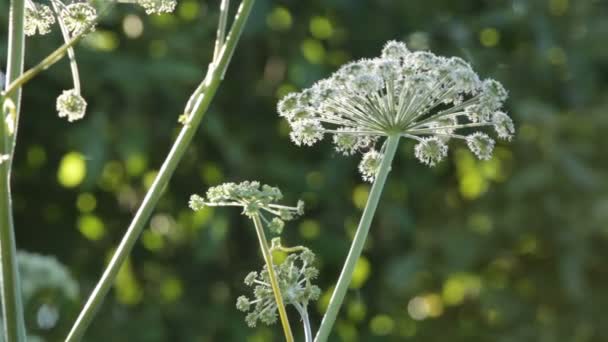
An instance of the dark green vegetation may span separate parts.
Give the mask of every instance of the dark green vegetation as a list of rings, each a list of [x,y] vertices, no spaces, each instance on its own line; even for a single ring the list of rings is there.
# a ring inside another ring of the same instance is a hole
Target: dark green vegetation
[[[482,75],[500,80],[511,93],[507,105],[519,130],[512,144],[500,144],[492,161],[480,162],[462,145],[453,144],[449,160],[431,170],[414,159],[412,145],[402,144],[391,174],[362,260],[336,328],[335,340],[352,341],[605,341],[608,337],[605,312],[608,305],[608,165],[606,161],[608,120],[608,3],[600,0],[425,1],[371,0],[259,1],[210,112],[134,252],[88,334],[87,341],[268,341],[281,336],[280,326],[248,328],[234,303],[247,290],[241,279],[262,266],[254,230],[237,211],[209,210],[194,213],[186,207],[189,195],[225,181],[257,180],[281,187],[290,202],[302,197],[307,203],[307,216],[285,226],[284,243],[305,244],[318,253],[321,276],[317,284],[326,292],[336,280],[369,189],[356,172],[357,160],[340,157],[325,143],[326,150],[297,148],[288,141],[287,130],[274,108],[279,96],[326,76],[347,60],[376,55],[386,40],[402,39],[413,49],[431,49],[437,54],[462,56]],[[86,119],[72,124],[56,117],[55,97],[70,86],[68,63],[64,60],[26,86],[14,175],[15,217],[19,249],[58,256],[80,282],[82,299],[88,295],[169,148],[187,97],[198,83],[212,54],[217,15],[217,1],[181,1],[174,16],[146,17],[138,9],[118,6],[77,49],[85,97],[90,102]],[[61,42],[57,30],[50,36],[29,38],[26,65],[32,66]],[[81,304],[65,305],[58,327],[42,335],[53,341],[63,338]],[[5,62],[7,1],[0,3],[0,61]],[[327,293],[311,311],[314,330],[329,297]],[[36,303],[26,307],[28,325],[34,326]],[[294,331],[301,333],[295,313],[291,314]]]

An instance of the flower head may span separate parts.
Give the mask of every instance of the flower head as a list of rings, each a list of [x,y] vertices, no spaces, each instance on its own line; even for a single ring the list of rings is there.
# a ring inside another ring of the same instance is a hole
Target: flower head
[[[87,103],[83,97],[74,89],[69,90],[64,90],[62,94],[57,98],[56,107],[60,118],[67,117],[68,121],[71,122],[81,119],[84,117],[86,111]]]
[[[73,35],[77,35],[88,29],[87,28],[97,19],[97,12],[95,8],[86,2],[78,2],[67,5],[61,12],[61,16],[68,31],[70,31]],[[89,29],[94,31],[94,26]]]
[[[362,175],[362,177],[365,181],[372,182],[375,178],[381,163],[383,155],[375,150],[373,149],[363,155],[363,157],[359,165],[359,170]]]
[[[369,145],[389,136],[397,135],[417,141],[416,155],[421,162],[432,166],[446,157],[449,138],[456,138],[469,142],[470,138],[456,132],[471,128],[493,126],[500,138],[509,139],[514,133],[513,124],[509,116],[500,110],[507,97],[507,92],[499,82],[489,79],[482,81],[466,61],[457,57],[446,58],[427,52],[410,52],[404,43],[393,41],[386,44],[379,58],[364,59],[346,64],[329,77],[300,92],[287,95],[278,104],[279,115],[287,120],[291,128],[291,138],[297,146],[311,146],[330,134],[337,151],[347,155],[357,152],[364,153],[365,165],[370,160]],[[363,173],[364,178],[369,178],[369,174]]]
[[[147,14],[156,14],[169,13],[173,12],[176,6],[176,0],[138,0],[137,3],[144,8]]]
[[[32,6],[26,6],[25,10],[25,14],[24,31],[27,36],[32,36],[36,34],[36,32],[41,35],[48,34],[51,30],[51,25],[55,23],[55,18],[52,11],[49,6],[31,2]]]
[[[278,188],[267,185],[263,185],[255,181],[246,181],[239,183],[225,183],[219,186],[213,187],[208,190],[205,198],[194,193],[190,198],[189,203],[190,208],[196,211],[200,210],[207,206],[234,206],[243,208],[243,214],[249,217],[259,216],[273,233],[278,234],[282,232],[284,225],[284,221],[288,221],[304,214],[304,202],[298,201],[297,206],[293,207],[277,204],[283,197],[282,193]],[[266,215],[274,216],[268,219]]]
[[[311,284],[318,275],[318,271],[312,264],[316,255],[308,249],[303,247],[295,247],[302,252],[289,254],[282,264],[274,266],[280,289],[286,304],[294,305],[298,310],[305,309],[309,302],[317,300],[321,294],[318,286]],[[249,273],[245,279],[245,284],[253,288],[253,299],[242,295],[237,299],[236,306],[239,311],[249,312],[246,317],[247,324],[251,327],[255,327],[258,321],[269,325],[275,323],[277,319],[277,306],[269,278],[268,270],[266,266],[260,273],[254,272]]]

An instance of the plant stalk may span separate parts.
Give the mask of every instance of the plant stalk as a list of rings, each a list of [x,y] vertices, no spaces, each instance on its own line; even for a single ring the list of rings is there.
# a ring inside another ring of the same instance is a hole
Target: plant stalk
[[[294,340],[282,295],[276,274],[274,268],[273,258],[265,236],[263,224],[260,219],[259,215],[254,215],[253,219],[261,250],[268,270],[270,281],[279,313],[285,336],[287,342],[293,342]]]
[[[13,102],[15,110],[10,120],[17,120],[20,107],[21,89],[17,88],[10,97],[8,96],[0,97],[0,103],[3,107],[0,134],[0,253],[0,264],[2,311],[4,323],[4,340],[12,342],[25,342],[26,336],[20,282],[18,269],[14,225],[12,213],[12,200],[10,186],[10,175],[13,153],[11,133],[8,128],[4,108],[5,100]],[[8,57],[6,81],[7,85],[20,76],[23,72],[25,40],[24,35],[24,17],[25,5],[24,0],[10,0],[9,14]],[[12,127],[16,127],[16,121]]]
[[[313,338],[312,331],[308,314],[307,309],[307,307],[296,302],[292,304],[296,307],[296,308],[298,312],[299,312],[302,319],[303,326],[304,328],[305,342],[313,342]]]
[[[183,157],[214,97],[221,82],[221,77],[227,69],[230,58],[242,33],[255,1],[256,0],[243,0],[236,15],[234,22],[220,56],[213,68],[209,69],[206,77],[208,84],[206,91],[200,100],[196,104],[192,112],[186,121],[149,190],[98,283],[88,299],[65,341],[70,342],[75,342],[80,340],[103,302],[115,279],[121,267],[127,258],[141,233],[182,157]]]
[[[315,338],[315,342],[323,342],[327,341],[340,309],[352,278],[355,266],[362,253],[371,225],[376,210],[394,157],[396,153],[400,136],[398,135],[390,135],[387,140],[385,152],[380,166],[371,190],[352,244],[344,265],[342,271],[319,329]]]

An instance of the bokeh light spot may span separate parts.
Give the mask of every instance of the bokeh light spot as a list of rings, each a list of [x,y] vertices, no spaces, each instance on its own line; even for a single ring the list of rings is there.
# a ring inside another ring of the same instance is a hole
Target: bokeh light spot
[[[390,316],[386,315],[377,315],[371,319],[370,324],[370,328],[371,332],[375,335],[381,336],[385,336],[389,335],[393,331],[395,324],[394,320]]]
[[[301,50],[303,55],[306,59],[308,61],[313,64],[320,64],[324,60],[326,52],[323,46],[320,41],[312,39],[307,39],[302,42],[301,46]]]
[[[313,220],[305,220],[300,223],[299,228],[300,235],[304,238],[308,240],[310,240],[314,239],[318,237],[320,233],[320,226],[318,222]]]
[[[178,9],[178,14],[180,18],[186,21],[191,21],[196,19],[199,15],[201,7],[198,2],[194,1],[183,1],[179,2]]]
[[[104,224],[97,216],[91,215],[85,215],[80,217],[78,221],[78,228],[82,235],[86,238],[93,241],[97,241],[103,238],[106,232]]]
[[[353,191],[352,197],[353,203],[358,209],[363,209],[365,206],[367,202],[367,197],[368,199],[370,189],[369,185],[363,184],[359,185],[357,185]]]
[[[97,202],[95,196],[90,193],[81,193],[77,198],[76,205],[79,211],[83,213],[89,213],[93,211],[96,207],[97,206]]]
[[[122,24],[123,31],[128,38],[134,39],[138,38],[142,35],[144,28],[143,22],[139,16],[131,14],[124,16]]]
[[[367,258],[362,255],[357,261],[352,277],[352,280],[349,286],[352,289],[358,289],[362,287],[368,279],[370,275],[371,271],[371,264]]]
[[[333,34],[334,31],[332,23],[326,17],[314,16],[310,21],[309,28],[312,35],[316,38],[321,40],[330,38]]]
[[[28,148],[27,153],[27,161],[28,165],[32,168],[38,168],[42,166],[46,161],[46,153],[44,149],[40,146],[38,145],[33,145]]]
[[[84,45],[94,50],[105,52],[109,52],[113,51],[117,49],[119,45],[119,39],[116,33],[109,31],[101,30],[97,30],[86,35],[83,39],[83,45]]]
[[[480,39],[481,44],[485,47],[494,47],[499,44],[500,38],[500,33],[494,28],[484,28],[480,33],[479,37]]]
[[[69,152],[64,156],[60,162],[58,171],[57,176],[59,183],[63,186],[68,188],[72,188],[77,186],[82,183],[86,175],[86,165],[85,160],[83,155],[77,152]]]
[[[183,286],[181,280],[175,277],[169,277],[163,281],[160,288],[160,292],[164,300],[168,302],[174,302],[180,298],[183,292]]]
[[[285,31],[291,29],[293,20],[291,14],[287,8],[279,6],[280,7],[275,7],[267,17],[266,20],[267,25],[273,30],[278,31]]]
[[[460,304],[464,301],[466,297],[475,297],[479,295],[482,287],[481,279],[475,275],[467,273],[457,273],[450,275],[443,285],[442,296],[443,301],[446,305],[455,306]]]

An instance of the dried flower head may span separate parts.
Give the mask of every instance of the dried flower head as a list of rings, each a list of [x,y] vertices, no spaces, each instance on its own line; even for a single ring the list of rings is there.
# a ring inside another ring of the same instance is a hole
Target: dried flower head
[[[67,117],[68,121],[71,122],[81,119],[84,117],[86,111],[87,103],[83,97],[74,89],[69,90],[64,90],[62,94],[57,98],[56,107],[59,117]]]
[[[78,2],[67,5],[61,12],[61,16],[68,31],[69,31],[74,35],[78,35],[88,28],[97,18],[97,12],[95,8],[86,2]],[[95,27],[91,27],[89,30],[93,31]]]
[[[28,6],[26,6],[25,11],[24,33],[28,36],[34,36],[38,31],[38,34],[43,35],[47,34],[51,31],[51,27],[55,22],[55,18],[52,11],[50,7],[45,5],[31,2],[28,2]]]
[[[147,14],[153,14],[172,13],[176,6],[176,0],[138,0],[137,3],[144,8]]]
[[[243,208],[243,212],[246,216],[251,217],[258,215],[273,233],[280,234],[284,226],[284,221],[288,221],[293,219],[297,216],[303,215],[304,209],[304,201],[298,201],[297,206],[293,207],[276,204],[284,197],[278,188],[267,185],[262,185],[258,182],[245,181],[240,183],[227,183],[211,188],[207,191],[206,198],[195,194],[190,197],[189,205],[191,209],[197,211],[202,209],[207,206],[234,206]],[[269,213],[273,218],[266,218]]]
[[[447,157],[447,142],[452,138],[463,139],[479,158],[488,158],[488,154],[479,152],[479,134],[468,137],[455,131],[478,127],[493,126],[499,138],[510,139],[514,132],[513,122],[508,115],[500,110],[508,94],[500,83],[492,79],[481,80],[468,63],[457,57],[446,58],[427,52],[410,52],[404,43],[392,41],[386,44],[380,57],[372,59],[364,59],[346,64],[331,76],[300,92],[287,95],[278,104],[279,115],[287,120],[291,128],[291,138],[296,145],[310,146],[323,139],[326,134],[332,135],[336,150],[347,155],[357,152],[364,153],[364,160],[360,169],[366,179],[370,180],[369,163],[376,154],[367,152],[370,146],[382,138],[395,135],[416,140],[415,156],[423,163],[432,166]],[[489,145],[489,136],[483,140]]]
[[[309,302],[317,300],[321,294],[318,286],[311,284],[318,275],[318,270],[312,266],[316,255],[308,249],[303,247],[297,247],[302,252],[289,254],[282,264],[274,266],[280,289],[286,304],[292,305],[301,313],[306,310]],[[253,287],[253,299],[242,295],[237,299],[236,306],[239,311],[249,312],[246,317],[247,324],[251,327],[255,327],[258,321],[269,325],[275,323],[277,319],[277,306],[269,278],[268,270],[265,265],[261,272],[252,272],[248,274],[244,281],[247,286]]]

